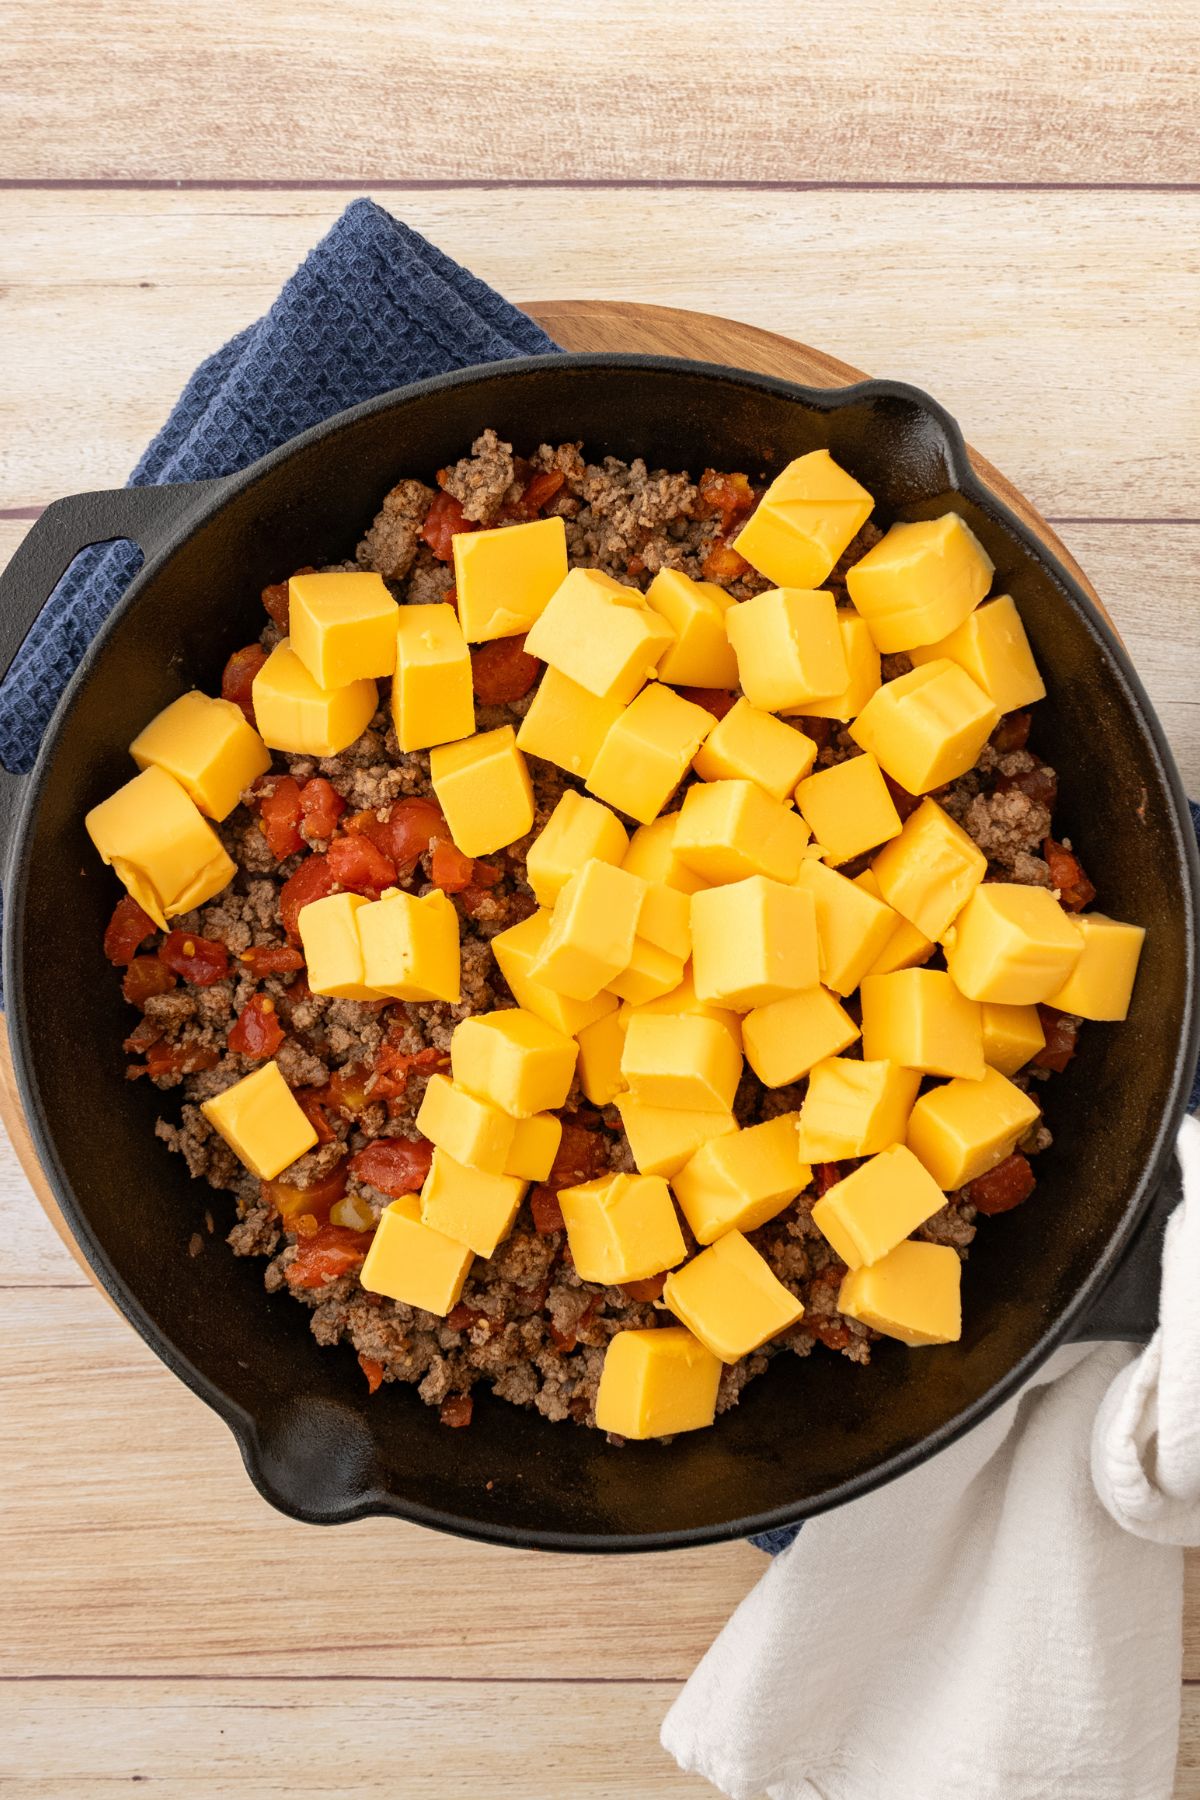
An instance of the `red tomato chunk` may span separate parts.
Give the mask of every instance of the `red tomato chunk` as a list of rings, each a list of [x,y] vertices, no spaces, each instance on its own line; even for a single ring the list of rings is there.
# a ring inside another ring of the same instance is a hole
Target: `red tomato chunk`
[[[470,1394],[450,1395],[441,1404],[439,1415],[440,1423],[451,1428],[466,1428],[471,1422],[473,1411],[473,1400]]]
[[[440,839],[433,844],[430,871],[430,880],[447,894],[461,892],[472,884],[475,868],[473,859],[464,855],[453,843]]]
[[[705,709],[715,718],[720,720],[730,711],[737,697],[735,693],[726,690],[709,688],[689,687],[684,686],[677,690],[681,697]]]
[[[1078,858],[1062,844],[1048,837],[1043,843],[1043,855],[1048,865],[1052,884],[1059,892],[1061,904],[1066,910],[1079,911],[1096,898],[1096,889],[1087,876]]]
[[[285,1037],[277,1014],[274,1000],[267,995],[255,994],[239,1015],[228,1035],[228,1048],[256,1060],[272,1056]]]
[[[127,966],[132,962],[142,943],[159,929],[130,894],[125,895],[117,903],[105,932],[103,944],[105,958],[115,966]]]
[[[171,970],[192,985],[210,986],[223,979],[229,973],[229,954],[225,945],[218,941],[175,930],[168,933],[158,951],[159,959]]]
[[[512,702],[522,698],[531,690],[539,671],[538,661],[524,651],[525,636],[521,635],[496,640],[474,647],[471,652],[473,688],[482,705],[498,705]]]
[[[328,839],[332,834],[339,818],[345,809],[345,802],[328,780],[322,777],[313,777],[300,789],[299,800],[302,817],[300,829],[306,839]]]
[[[279,862],[304,849],[305,845],[301,832],[302,810],[300,785],[293,777],[267,777],[268,784],[259,801],[261,827],[269,848]]]
[[[1056,1072],[1064,1071],[1075,1054],[1081,1021],[1072,1015],[1065,1014],[1047,1005],[1039,1005],[1038,1009],[1045,1039],[1044,1047],[1032,1058],[1034,1066],[1047,1068]]]
[[[176,975],[156,956],[135,957],[129,965],[122,983],[122,993],[127,1003],[143,1009],[149,998],[168,992],[176,986]]]
[[[425,1139],[385,1138],[376,1140],[355,1154],[351,1160],[351,1172],[358,1178],[394,1199],[419,1191],[429,1171],[434,1146]]]
[[[990,1171],[977,1178],[966,1187],[965,1196],[981,1214],[991,1216],[1008,1211],[1027,1200],[1034,1191],[1036,1179],[1028,1159],[1019,1152],[1010,1156]]]
[[[283,885],[279,899],[281,920],[289,938],[298,939],[298,916],[303,907],[332,893],[337,886],[337,879],[330,867],[326,856],[314,854],[305,859]]]
[[[239,706],[250,724],[255,725],[252,701],[252,686],[254,678],[265,663],[267,654],[260,644],[255,643],[235,652],[226,665],[222,676],[221,695]]]
[[[361,1233],[328,1224],[300,1243],[297,1255],[284,1272],[289,1287],[309,1289],[320,1287],[360,1268],[370,1245],[373,1233]]]
[[[326,858],[329,872],[343,888],[377,899],[384,889],[395,884],[397,877],[396,863],[372,842],[369,837],[339,837],[331,843]]]
[[[478,529],[477,523],[465,520],[461,503],[446,492],[439,492],[432,502],[419,534],[439,561],[450,562],[453,556],[453,535]]]
[[[299,950],[287,945],[261,945],[251,947],[239,954],[238,960],[246,966],[251,974],[259,978],[269,974],[294,972],[304,967],[303,955]]]
[[[359,1353],[358,1362],[367,1381],[369,1394],[374,1394],[383,1382],[384,1376],[384,1366],[378,1361],[368,1357],[363,1353]]]

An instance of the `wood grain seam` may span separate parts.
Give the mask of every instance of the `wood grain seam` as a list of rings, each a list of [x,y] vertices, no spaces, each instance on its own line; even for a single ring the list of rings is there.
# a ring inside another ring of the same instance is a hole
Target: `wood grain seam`
[[[285,192],[356,191],[485,192],[491,190],[695,190],[798,193],[953,192],[1038,193],[1144,193],[1190,195],[1200,193],[1199,182],[926,180],[914,179],[890,181],[691,177],[511,177],[441,178],[364,175],[357,177],[255,179],[245,178],[184,178],[165,176],[104,177],[0,177],[0,191],[100,191]]]
[[[338,1672],[234,1673],[216,1669],[210,1672],[141,1672],[133,1668],[116,1671],[81,1673],[66,1671],[0,1675],[0,1688],[59,1683],[84,1683],[91,1685],[136,1682],[160,1684],[222,1684],[313,1683],[351,1685],[373,1684],[399,1687],[454,1686],[542,1687],[546,1686],[615,1687],[678,1686],[685,1677],[674,1675],[650,1675],[576,1676],[557,1674],[541,1676],[436,1675],[381,1674],[357,1671]]]

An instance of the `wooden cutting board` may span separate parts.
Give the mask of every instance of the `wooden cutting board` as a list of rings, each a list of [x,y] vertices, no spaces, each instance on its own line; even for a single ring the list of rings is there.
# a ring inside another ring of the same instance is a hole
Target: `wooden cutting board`
[[[840,387],[865,379],[865,373],[821,351],[779,335],[722,317],[652,305],[601,301],[538,301],[523,307],[561,347],[567,350],[656,353],[719,363],[786,378],[811,387]],[[0,1020],[0,1116],[41,1206],[75,1259],[94,1281],[93,1274],[75,1243],[39,1165],[17,1091],[6,1029]],[[1102,611],[1101,601],[1083,571],[1040,514],[999,471],[972,449],[969,454],[979,476],[1067,567]]]

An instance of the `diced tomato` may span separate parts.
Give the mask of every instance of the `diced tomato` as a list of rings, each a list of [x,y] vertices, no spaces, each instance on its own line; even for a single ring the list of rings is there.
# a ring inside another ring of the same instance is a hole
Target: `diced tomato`
[[[123,1048],[127,1053],[140,1056],[145,1054],[151,1045],[165,1037],[165,1025],[144,1016],[123,1043]]]
[[[332,1169],[312,1183],[301,1185],[278,1179],[260,1182],[262,1202],[279,1214],[285,1225],[292,1227],[297,1219],[307,1214],[316,1219],[318,1226],[327,1224],[331,1207],[345,1195],[348,1177],[347,1159],[342,1158]]]
[[[319,1144],[333,1141],[336,1135],[326,1113],[324,1102],[328,1089],[303,1089],[294,1091],[294,1097],[316,1132]]]
[[[744,575],[749,569],[749,563],[727,543],[719,540],[710,550],[702,565],[702,576],[707,580],[724,584],[732,583]]]
[[[921,798],[912,794],[891,777],[885,773],[884,781],[897,813],[903,823],[921,805]]]
[[[174,930],[168,933],[158,951],[159,959],[187,983],[198,986],[210,986],[223,979],[229,973],[229,953],[224,943],[214,939],[207,939],[195,934]]]
[[[409,1073],[414,1069],[431,1073],[450,1067],[450,1053],[431,1047],[413,1053],[403,1052],[395,1045],[383,1043],[376,1054],[372,1076],[368,1083],[367,1091],[371,1100],[402,1097],[407,1091]]]
[[[1064,1071],[1075,1054],[1081,1021],[1073,1015],[1063,1013],[1047,1005],[1039,1004],[1038,1008],[1046,1043],[1032,1060],[1034,1066],[1046,1068],[1058,1072]]]
[[[1003,717],[993,732],[989,741],[998,752],[1003,753],[1026,747],[1033,717],[1029,711],[1009,713]]]
[[[1008,776],[1002,775],[996,782],[996,792],[1020,791],[1030,799],[1043,805],[1052,812],[1057,801],[1057,777],[1054,770],[1039,761],[1033,769]]]
[[[384,889],[395,884],[397,877],[396,864],[367,837],[338,837],[330,844],[326,857],[329,871],[343,888],[377,899]]]
[[[591,1296],[584,1308],[577,1318],[574,1325],[566,1331],[559,1330],[552,1318],[548,1321],[549,1334],[557,1349],[564,1353],[569,1353],[575,1349],[580,1337],[600,1309],[604,1298],[602,1293]]]
[[[990,1216],[1009,1211],[1029,1198],[1036,1185],[1036,1179],[1029,1161],[1023,1154],[1012,1154],[993,1169],[969,1183],[964,1191],[966,1197],[980,1213]]]
[[[745,473],[719,473],[709,467],[702,473],[698,486],[700,516],[721,516],[724,532],[728,534],[734,521],[749,513],[754,506],[755,496]]]
[[[228,660],[222,675],[221,692],[222,697],[239,705],[250,725],[255,725],[252,701],[252,685],[255,677],[266,661],[267,652],[256,642],[237,651]]]
[[[322,1102],[344,1118],[352,1119],[360,1115],[370,1103],[367,1089],[371,1072],[362,1063],[352,1063],[335,1070],[322,1094]]]
[[[462,1332],[467,1332],[484,1323],[492,1324],[487,1314],[466,1305],[459,1301],[446,1316],[446,1324],[453,1329]]]
[[[372,1233],[359,1233],[343,1227],[325,1225],[316,1234],[299,1243],[298,1253],[285,1272],[288,1285],[293,1288],[311,1289],[321,1287],[360,1267],[372,1240]]]
[[[306,839],[327,839],[332,835],[338,819],[345,810],[345,802],[325,777],[312,777],[300,788],[299,801],[302,816],[300,830]]]
[[[634,554],[626,562],[626,573],[633,580],[645,571],[646,565],[644,560],[639,554]]]
[[[329,865],[327,856],[314,854],[306,858],[284,884],[279,895],[280,916],[288,937],[298,940],[298,916],[303,907],[333,892],[337,884],[337,878]]]
[[[103,951],[106,959],[115,966],[127,966],[132,962],[142,943],[159,929],[132,896],[126,894],[117,903],[104,934]]]
[[[149,998],[168,992],[176,985],[176,975],[155,956],[134,957],[129,964],[122,982],[122,993],[127,1003],[143,1009]]]
[[[268,845],[277,861],[281,861],[303,849],[305,845],[301,832],[302,813],[300,784],[291,776],[269,777],[269,786],[258,800],[262,830]]]
[[[290,945],[258,945],[239,953],[238,960],[257,978],[272,974],[294,972],[304,967],[304,958],[300,951]]]
[[[655,1301],[661,1297],[665,1284],[666,1276],[665,1272],[642,1280],[622,1283],[622,1291],[633,1301],[647,1303]]]
[[[418,534],[441,562],[451,562],[453,555],[452,539],[454,535],[479,529],[478,523],[464,519],[462,503],[442,490],[436,494]]]
[[[531,519],[556,496],[564,483],[565,477],[561,470],[544,470],[534,473],[520,496],[518,507],[524,517]]]
[[[594,1179],[609,1168],[609,1144],[606,1136],[601,1132],[591,1130],[565,1118],[559,1147],[548,1179],[549,1185],[556,1189]]]
[[[458,603],[456,586],[452,586],[443,592],[442,599],[442,603],[449,605],[457,614]]]
[[[131,1067],[126,1070],[127,1079],[135,1079],[144,1074],[156,1077],[191,1074],[215,1067],[220,1058],[216,1049],[202,1047],[194,1042],[173,1045],[157,1041],[147,1049],[145,1066]]]
[[[283,1041],[285,1033],[281,1026],[274,1001],[270,996],[255,993],[243,1009],[228,1034],[227,1041],[229,1050],[256,1060],[272,1056]]]
[[[358,1356],[359,1365],[367,1381],[369,1393],[373,1395],[378,1389],[384,1380],[384,1367],[380,1362],[360,1352]]]
[[[737,697],[736,693],[721,689],[683,686],[676,690],[681,697],[701,707],[719,721],[732,709]]]
[[[264,607],[271,619],[286,636],[290,626],[289,593],[289,582],[285,582],[270,584],[263,589],[261,596]],[[316,572],[311,566],[305,566],[293,571],[297,576]]]
[[[473,859],[463,854],[453,843],[440,839],[433,844],[430,871],[430,880],[445,893],[459,893],[472,884],[475,867]]]
[[[1043,855],[1048,865],[1052,884],[1058,890],[1061,904],[1066,910],[1079,911],[1096,898],[1096,889],[1087,876],[1078,858],[1062,844],[1049,837],[1042,844]]]
[[[503,879],[504,871],[492,864],[476,859],[473,866],[473,885],[487,889],[495,886]]]
[[[803,1320],[803,1327],[808,1331],[820,1342],[832,1350],[841,1351],[849,1344],[851,1335],[849,1329],[840,1319],[815,1315],[809,1312]]]
[[[369,809],[352,814],[345,821],[345,831],[352,836],[367,839],[392,860],[401,874],[411,873],[420,857],[437,837],[450,838],[449,830],[441,810],[433,800],[413,795],[396,803],[381,816]]]
[[[813,1172],[813,1184],[819,1196],[823,1196],[829,1189],[842,1179],[842,1173],[838,1162],[823,1162],[816,1165]]]
[[[565,1231],[565,1224],[556,1191],[548,1185],[538,1185],[531,1191],[530,1206],[535,1229],[542,1235]]]
[[[472,648],[471,655],[473,688],[478,699],[483,705],[500,705],[518,700],[530,691],[539,673],[539,661],[524,651],[525,636],[520,635],[490,641]]]
[[[356,1153],[351,1160],[351,1170],[356,1177],[394,1198],[419,1191],[429,1171],[434,1146],[425,1139],[379,1138]]]
[[[451,1428],[464,1428],[470,1425],[473,1414],[473,1397],[469,1394],[450,1395],[442,1402],[439,1412],[440,1423]]]

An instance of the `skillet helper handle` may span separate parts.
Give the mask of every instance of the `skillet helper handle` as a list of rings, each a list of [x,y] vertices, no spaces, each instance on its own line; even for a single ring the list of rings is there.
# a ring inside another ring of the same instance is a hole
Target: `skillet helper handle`
[[[1163,1242],[1167,1220],[1182,1196],[1180,1166],[1174,1158],[1107,1283],[1071,1333],[1073,1342],[1114,1340],[1142,1344],[1147,1343],[1157,1328],[1159,1314]]]

